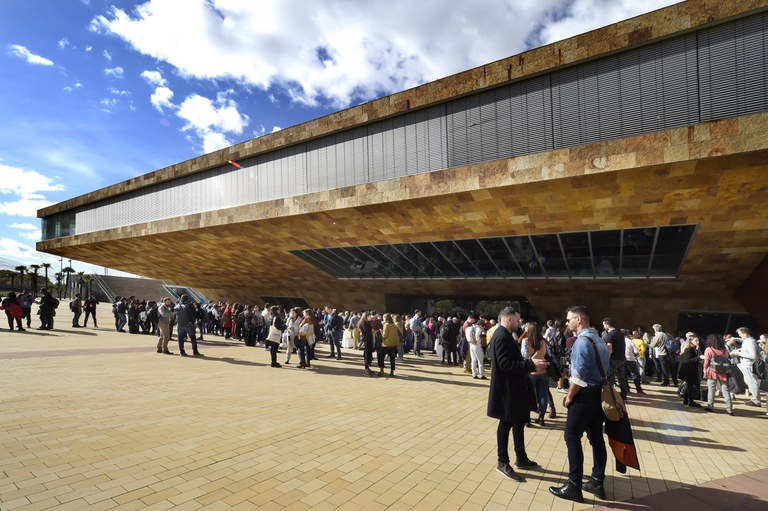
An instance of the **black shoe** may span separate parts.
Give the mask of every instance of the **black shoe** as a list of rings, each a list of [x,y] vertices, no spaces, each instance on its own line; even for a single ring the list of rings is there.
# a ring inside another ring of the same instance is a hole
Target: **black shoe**
[[[520,482],[524,482],[525,478],[520,474],[516,473],[512,467],[507,463],[498,462],[496,470],[500,473],[506,477],[514,480]]]
[[[539,467],[538,463],[535,462],[531,460],[526,457],[527,458],[517,458],[515,462],[515,467],[520,468],[528,468]]]
[[[598,498],[602,500],[606,500],[606,496],[603,484],[602,482],[598,481],[591,476],[582,486],[582,490],[590,493],[594,495]]]
[[[538,418],[536,421],[539,425],[543,427],[545,426],[545,422],[544,418]]]
[[[702,405],[696,402],[690,402],[688,406],[691,407],[698,408],[702,407]]]
[[[157,353],[162,353],[162,349],[157,349],[157,351],[156,349]]]
[[[198,351],[194,351],[193,354],[193,356],[201,357],[205,356],[203,354]]]
[[[180,351],[180,356],[185,357],[190,356],[183,350]]]
[[[168,350],[163,350],[162,353],[168,355],[174,355],[174,353]]]
[[[280,368],[282,367],[282,365],[278,363],[273,363],[275,364],[271,364],[271,367]]]
[[[561,487],[549,487],[549,492],[557,497],[568,500],[579,502],[583,502],[583,497],[582,490],[578,488],[573,484],[569,481]]]

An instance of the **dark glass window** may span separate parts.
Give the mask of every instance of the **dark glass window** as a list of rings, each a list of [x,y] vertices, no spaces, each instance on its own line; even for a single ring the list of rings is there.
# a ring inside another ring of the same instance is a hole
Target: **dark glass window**
[[[523,272],[526,277],[535,277],[545,275],[536,255],[533,245],[528,236],[516,236],[514,237],[506,237],[505,240],[513,255],[519,264]]]
[[[620,265],[620,252],[621,232],[618,230],[610,231],[598,231],[590,233],[595,275],[597,277],[617,277]]]
[[[559,235],[564,252],[569,271],[571,277],[594,277],[594,272],[589,244],[589,232],[579,232],[577,233],[567,233]]]
[[[568,273],[562,251],[556,234],[547,234],[545,235],[538,235],[530,236],[533,240],[540,262],[544,269],[548,277],[567,277]]]
[[[292,253],[337,278],[356,279],[386,279],[409,278],[421,279],[502,278],[566,278],[673,277],[678,274],[695,231],[696,225],[684,225],[617,230],[453,240],[385,245],[299,250]]]
[[[511,254],[507,246],[501,238],[488,238],[479,240],[481,244],[492,260],[495,265],[501,272],[501,277],[521,277],[520,269]]]
[[[415,267],[418,275],[428,278],[445,278],[417,249],[410,244],[398,244],[393,246],[398,252],[402,254],[402,260],[406,261]]]
[[[471,239],[469,240],[459,240],[455,242],[468,258],[473,268],[476,268],[475,272],[477,276],[481,276],[487,278],[496,278],[501,277],[500,271],[495,266],[481,246],[478,240]]]
[[[452,241],[431,242],[432,249],[440,254],[442,261],[442,265],[441,269],[446,276],[454,278],[461,278],[465,275],[462,269],[468,265],[465,257]],[[427,244],[419,244],[420,248]]]
[[[689,245],[696,227],[692,225],[685,225],[683,226],[672,226],[660,228],[651,266],[650,276],[677,276],[680,270]]]
[[[646,277],[648,274],[648,270],[657,230],[657,228],[649,227],[650,228],[630,229],[624,229],[622,237],[622,262],[621,273],[622,277]]]

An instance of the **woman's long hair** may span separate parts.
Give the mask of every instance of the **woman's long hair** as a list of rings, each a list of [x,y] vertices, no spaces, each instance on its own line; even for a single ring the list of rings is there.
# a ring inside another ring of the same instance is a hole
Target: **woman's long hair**
[[[706,342],[707,347],[711,347],[719,350],[725,349],[725,344],[722,336],[718,334],[712,334],[708,335]]]
[[[534,322],[528,322],[525,327],[525,337],[531,347],[535,350],[539,350],[545,341],[542,334],[541,329],[538,323]]]

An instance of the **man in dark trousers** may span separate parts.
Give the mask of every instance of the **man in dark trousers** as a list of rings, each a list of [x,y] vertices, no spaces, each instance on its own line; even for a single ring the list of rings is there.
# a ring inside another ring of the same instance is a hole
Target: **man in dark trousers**
[[[550,364],[544,360],[524,359],[516,339],[516,333],[520,323],[520,313],[511,307],[507,307],[499,313],[499,326],[494,333],[489,348],[491,359],[491,379],[487,415],[499,420],[497,435],[498,471],[505,476],[519,482],[524,482],[523,476],[516,473],[510,465],[508,449],[510,429],[512,433],[516,457],[515,466],[522,468],[536,467],[538,464],[528,459],[525,449],[524,428],[530,417],[529,374],[536,371],[538,367],[545,367]]]
[[[549,492],[560,498],[579,502],[583,500],[582,490],[590,492],[599,498],[605,499],[604,483],[607,454],[603,433],[604,414],[602,410],[601,397],[602,378],[600,372],[601,366],[605,375],[609,366],[609,355],[607,345],[594,329],[590,327],[587,309],[582,306],[572,306],[567,311],[566,326],[578,336],[572,348],[568,392],[564,400],[564,405],[568,410],[564,436],[567,448],[569,467],[568,481],[561,487],[549,487]],[[582,437],[585,431],[593,451],[593,462],[592,475],[586,483],[582,483],[584,458],[582,444]]]

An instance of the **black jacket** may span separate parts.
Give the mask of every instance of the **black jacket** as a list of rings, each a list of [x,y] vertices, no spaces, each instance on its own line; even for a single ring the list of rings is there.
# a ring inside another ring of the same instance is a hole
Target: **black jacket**
[[[524,359],[519,346],[510,332],[502,326],[498,327],[494,333],[489,346],[489,352],[491,359],[491,378],[487,414],[491,417],[515,424],[521,424],[529,421],[530,415],[529,387],[530,381],[528,374],[536,370],[533,361]]]

